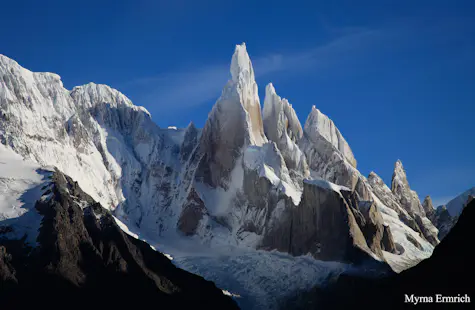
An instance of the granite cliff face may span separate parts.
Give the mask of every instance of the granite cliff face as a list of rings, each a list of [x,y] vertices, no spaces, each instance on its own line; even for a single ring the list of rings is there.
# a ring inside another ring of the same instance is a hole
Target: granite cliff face
[[[312,254],[316,259],[359,263],[373,258],[384,260],[381,251],[381,241],[382,235],[378,237],[376,232],[366,231],[375,253],[369,247],[362,230],[370,225],[369,220],[367,226],[356,202],[350,199],[351,192],[323,180],[314,181],[305,181],[302,198],[298,206],[294,206],[288,201],[287,213],[274,222],[264,238],[262,246],[271,249],[276,249],[296,255]],[[382,227],[382,218],[374,219],[374,226]],[[380,251],[374,250],[376,247]]]
[[[412,309],[416,307],[431,309],[438,308],[442,309],[453,308],[470,308],[472,302],[464,298],[465,302],[453,303],[435,303],[436,293],[446,297],[463,297],[467,295],[472,299],[475,292],[473,281],[475,274],[473,266],[474,252],[464,250],[467,236],[473,236],[473,222],[475,218],[475,201],[471,201],[463,210],[456,224],[435,249],[431,257],[421,262],[416,266],[398,274],[390,273],[383,277],[370,277],[366,275],[345,273],[332,280],[326,288],[315,288],[306,293],[301,293],[283,304],[282,309],[344,309],[348,308],[379,309],[384,305],[384,309]],[[405,302],[405,294],[409,296],[429,296],[433,298],[433,303],[423,303]]]

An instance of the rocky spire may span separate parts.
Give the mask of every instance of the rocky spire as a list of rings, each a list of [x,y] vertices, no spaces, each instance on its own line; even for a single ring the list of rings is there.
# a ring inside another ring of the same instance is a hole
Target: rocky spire
[[[315,139],[320,136],[330,142],[345,158],[355,169],[356,167],[356,160],[349,145],[331,119],[314,106],[312,106],[312,109],[306,121],[304,128],[304,133],[308,136],[310,140]]]
[[[255,80],[253,66],[252,68],[252,63],[248,54],[244,41],[241,45],[236,45],[235,51],[232,57],[230,70],[232,77],[233,83],[238,83],[240,79],[244,79],[249,82]]]
[[[399,201],[401,205],[405,210],[411,214],[417,214],[425,217],[425,212],[422,206],[418,197],[417,193],[411,189],[408,182],[406,172],[400,159],[395,164],[394,172],[393,173],[391,189],[393,193]]]
[[[287,99],[278,96],[272,83],[269,83],[266,88],[265,98],[263,112],[265,134],[271,141],[279,141],[282,137],[287,135],[292,141],[296,141],[302,137],[303,131],[299,120],[294,109]]]
[[[257,85],[254,78],[254,71],[244,43],[236,46],[234,54],[232,58],[230,70],[232,78],[225,86],[221,96],[217,101],[209,115],[201,136],[200,149],[204,156],[197,173],[197,177],[212,187],[220,186],[225,188],[231,172],[235,165],[236,160],[242,153],[243,147],[251,145],[261,146],[268,141],[264,133]]]
[[[237,45],[232,58],[230,72],[231,70],[232,80],[231,95],[237,95],[238,100],[234,102],[234,104],[239,103],[244,108],[246,115],[245,126],[248,127],[250,138],[250,144],[261,145],[267,141],[264,132],[257,84],[255,80],[253,67],[247,51],[245,43],[240,44],[242,45]],[[226,89],[224,90],[222,98],[224,97]]]
[[[296,143],[303,135],[302,127],[295,111],[287,100],[278,96],[272,83],[269,83],[266,88],[266,92],[263,111],[263,118],[265,134],[271,141],[275,142],[280,150],[288,168],[299,170],[303,176],[307,177],[309,173],[305,157]]]
[[[432,201],[431,197],[429,195],[427,196],[426,196],[424,200],[422,205],[424,210],[426,214],[429,219],[431,218],[435,211]]]

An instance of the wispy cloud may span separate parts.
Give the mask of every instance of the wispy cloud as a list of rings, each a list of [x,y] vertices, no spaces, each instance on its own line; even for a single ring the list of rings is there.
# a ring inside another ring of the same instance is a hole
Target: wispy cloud
[[[284,53],[280,52],[269,53],[261,56],[254,56],[252,52],[252,46],[247,47],[250,52],[258,83],[263,81],[266,76],[277,76],[278,72],[285,72],[285,78],[308,72],[314,71],[321,75],[334,74],[343,74],[351,71],[358,62],[371,61],[378,55],[387,58],[396,51],[413,48],[429,37],[436,40],[448,40],[449,35],[441,36],[441,29],[450,29],[455,35],[460,27],[460,21],[429,21],[423,24],[417,20],[409,19],[400,20],[376,29],[370,29],[363,27],[335,27],[327,23],[321,17],[322,27],[333,39],[309,49]],[[165,107],[169,113],[174,113],[178,109],[196,107],[214,100],[218,98],[224,85],[230,77],[229,70],[229,62],[224,63],[213,63],[198,67],[194,67],[161,74],[161,75],[137,79],[120,87],[125,90],[132,90],[134,102],[140,105],[144,105],[152,111]]]
[[[199,105],[218,98],[223,87],[230,77],[229,64],[222,63],[199,67],[188,70],[169,73],[157,76],[138,79],[127,83],[126,88],[140,89],[141,96],[136,103],[152,108],[166,106],[169,111],[174,110],[173,107],[180,108],[185,108]],[[364,29],[345,32],[349,33],[327,43],[308,50],[290,53],[272,53],[252,59],[256,78],[260,78],[279,71],[285,71],[286,75],[290,75],[309,70],[321,69],[335,64],[345,57],[351,57],[356,52],[366,48],[369,43],[376,40],[380,35],[380,31]]]

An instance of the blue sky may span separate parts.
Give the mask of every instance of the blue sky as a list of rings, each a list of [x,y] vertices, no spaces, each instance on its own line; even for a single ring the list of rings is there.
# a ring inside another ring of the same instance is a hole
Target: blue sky
[[[366,175],[374,169],[389,185],[395,160],[401,159],[407,171],[410,183],[422,198],[429,193],[436,202],[441,202],[475,185],[475,1],[340,1],[184,1],[18,1],[2,2],[0,17],[0,53],[13,58],[29,70],[59,73],[67,89],[92,81],[117,88],[131,98],[135,104],[146,106],[159,126],[186,126],[190,120],[202,127],[211,108],[229,77],[229,65],[235,44],[246,42],[255,69],[262,103],[265,85],[272,81],[279,95],[289,99],[303,124],[313,104],[331,117],[349,142],[357,158],[360,171]]]

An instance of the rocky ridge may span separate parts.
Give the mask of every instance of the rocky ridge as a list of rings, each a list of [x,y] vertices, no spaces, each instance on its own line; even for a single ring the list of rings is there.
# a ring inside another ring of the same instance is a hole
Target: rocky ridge
[[[399,259],[407,261],[428,256],[438,242],[436,229],[429,220],[415,192],[410,189],[402,164],[397,161],[391,190],[372,173],[367,179],[357,170],[357,163],[349,145],[332,120],[313,106],[303,129],[290,102],[278,96],[273,85],[268,84],[262,114],[253,67],[246,46],[237,45],[231,61],[231,77],[213,108],[202,131],[191,124],[185,129],[162,129],[155,124],[146,109],[134,105],[121,93],[105,85],[89,84],[75,88],[71,91],[64,89],[59,76],[48,73],[32,73],[5,56],[0,56],[0,141],[18,154],[44,165],[52,165],[78,182],[79,186],[128,225],[157,238],[182,234],[196,237],[203,243],[212,246],[219,243],[256,248],[275,249],[297,255],[309,253],[320,259],[348,261],[367,259],[393,263]],[[336,236],[325,236],[325,229],[336,229]],[[339,242],[331,244],[337,235]],[[333,223],[327,223],[332,218],[337,220]]]
[[[169,259],[146,243],[124,233],[111,213],[82,191],[77,182],[57,170],[49,175],[47,184],[41,197],[37,202],[34,210],[27,211],[40,214],[41,226],[38,233],[36,247],[26,243],[24,239],[10,239],[0,232],[0,298],[4,307],[18,309],[28,309],[33,306],[47,307],[51,309],[63,308],[74,300],[74,307],[91,306],[92,300],[95,307],[111,307],[123,309],[126,305],[143,306],[153,303],[161,307],[184,309],[198,306],[213,309],[238,309],[236,304],[211,282],[175,267]],[[0,222],[0,227],[5,228],[8,223]],[[10,229],[17,229],[15,225]]]

